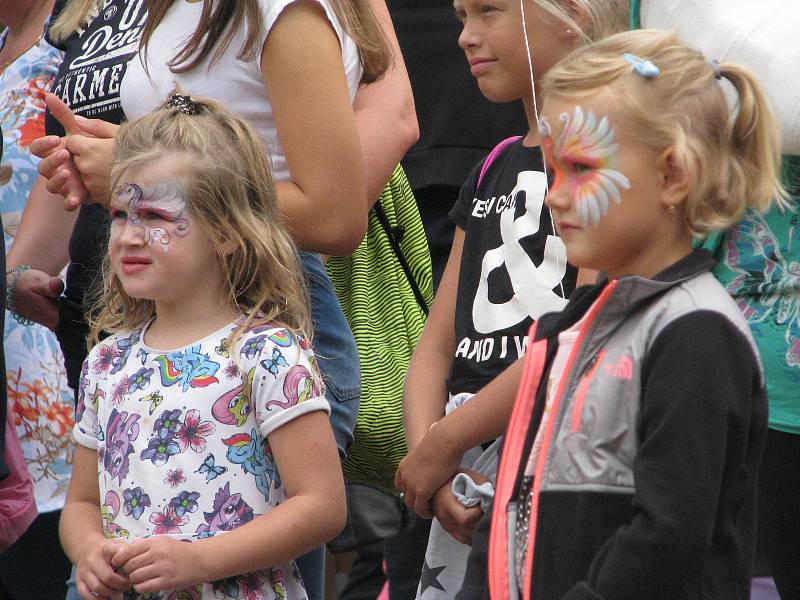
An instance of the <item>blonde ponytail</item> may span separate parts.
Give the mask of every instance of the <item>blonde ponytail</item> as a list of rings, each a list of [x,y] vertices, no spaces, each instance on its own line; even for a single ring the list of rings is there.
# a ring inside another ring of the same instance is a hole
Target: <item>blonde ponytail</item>
[[[759,210],[766,210],[773,198],[782,202],[786,197],[786,192],[778,179],[764,177],[765,169],[770,170],[781,162],[780,147],[780,132],[775,118],[767,102],[766,96],[761,85],[750,70],[740,65],[726,63],[719,66],[721,76],[730,82],[736,90],[738,98],[735,116],[731,118],[729,133],[729,142],[732,146],[731,158],[732,166],[728,175],[731,179],[730,186],[732,194],[738,196],[747,193],[750,199],[750,205]]]

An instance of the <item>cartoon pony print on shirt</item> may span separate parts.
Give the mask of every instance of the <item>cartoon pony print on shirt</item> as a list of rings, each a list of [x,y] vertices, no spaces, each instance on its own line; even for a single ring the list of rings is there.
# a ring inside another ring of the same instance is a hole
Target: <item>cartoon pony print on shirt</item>
[[[255,428],[252,428],[250,435],[243,433],[236,434],[222,441],[228,448],[226,455],[227,459],[234,464],[240,465],[244,472],[255,476],[256,486],[264,495],[267,501],[270,497],[270,484],[274,482],[276,488],[281,485],[280,479],[271,449],[266,444],[266,440],[259,437]]]
[[[206,523],[199,526],[196,531],[197,534],[205,534],[205,538],[219,531],[229,531],[253,520],[256,516],[252,508],[244,501],[240,493],[230,494],[230,482],[219,488],[214,498],[213,512],[203,512]]]
[[[120,511],[121,506],[121,502],[118,494],[113,490],[107,492],[103,504],[100,509],[100,513],[104,532],[107,537],[114,538],[127,538],[131,535],[128,530],[124,529],[119,525],[114,522]]]
[[[134,452],[133,443],[138,437],[140,430],[138,422],[140,415],[120,412],[115,408],[111,410],[106,429],[106,444],[103,453],[102,462],[104,470],[110,474],[112,480],[116,477],[120,486],[129,472],[129,456]]]
[[[284,379],[283,392],[286,401],[271,400],[264,405],[267,410],[276,405],[284,409],[288,409],[309,399],[319,396],[321,392],[316,380],[308,369],[301,365],[295,365],[289,369]]]
[[[249,370],[242,385],[236,387],[219,397],[214,403],[212,407],[212,415],[218,421],[224,424],[242,427],[245,423],[252,409],[250,401],[253,379],[255,372],[255,366]]]
[[[197,344],[183,351],[171,352],[154,358],[159,365],[162,385],[169,387],[180,383],[183,393],[192,388],[201,388],[219,382],[215,376],[221,365],[217,362],[210,360],[209,355],[200,353],[201,345]]]

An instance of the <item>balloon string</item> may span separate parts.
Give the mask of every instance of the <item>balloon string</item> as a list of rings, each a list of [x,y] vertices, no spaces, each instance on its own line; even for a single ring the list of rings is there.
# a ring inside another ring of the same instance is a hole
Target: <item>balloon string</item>
[[[528,34],[526,24],[526,17],[524,4],[524,0],[520,0],[520,5],[524,38],[528,64],[534,115],[535,119],[535,125],[538,129],[539,117],[533,68],[531,46],[529,42]],[[540,149],[541,156],[546,179],[547,193],[549,193],[549,181],[547,181],[547,161],[544,152]],[[567,298],[564,288],[563,277],[558,284],[563,298]],[[550,206],[546,205],[551,221],[554,230],[554,220]],[[557,254],[556,260],[559,271],[561,267],[560,261]]]

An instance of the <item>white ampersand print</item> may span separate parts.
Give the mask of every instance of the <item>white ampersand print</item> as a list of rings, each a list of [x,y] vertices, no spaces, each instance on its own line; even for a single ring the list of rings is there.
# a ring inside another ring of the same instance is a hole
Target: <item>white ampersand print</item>
[[[472,315],[475,330],[483,335],[512,327],[528,317],[535,319],[547,312],[561,310],[567,301],[553,291],[561,282],[566,273],[567,265],[566,249],[561,239],[553,235],[547,235],[542,264],[537,267],[521,245],[520,240],[539,231],[547,183],[546,174],[536,171],[524,171],[518,174],[517,184],[509,196],[509,205],[513,207],[515,203],[510,199],[519,197],[520,192],[524,193],[526,209],[523,215],[514,220],[515,209],[511,208],[502,212],[500,220],[501,245],[485,254],[482,261],[480,281],[473,304]],[[508,301],[494,304],[490,299],[488,277],[494,270],[504,266],[507,270],[514,294]]]

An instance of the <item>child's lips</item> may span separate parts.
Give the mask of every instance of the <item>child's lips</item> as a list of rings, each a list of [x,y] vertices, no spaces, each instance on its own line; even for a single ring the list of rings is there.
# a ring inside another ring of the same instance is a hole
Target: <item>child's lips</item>
[[[483,57],[472,57],[468,59],[472,75],[476,77],[482,74],[491,67],[490,66],[497,61],[494,59]]]
[[[143,271],[151,262],[151,260],[145,257],[130,256],[121,258],[121,268],[123,273],[129,275]]]
[[[556,221],[556,229],[559,235],[563,235],[565,232],[574,231],[581,229],[579,226],[565,221]]]

